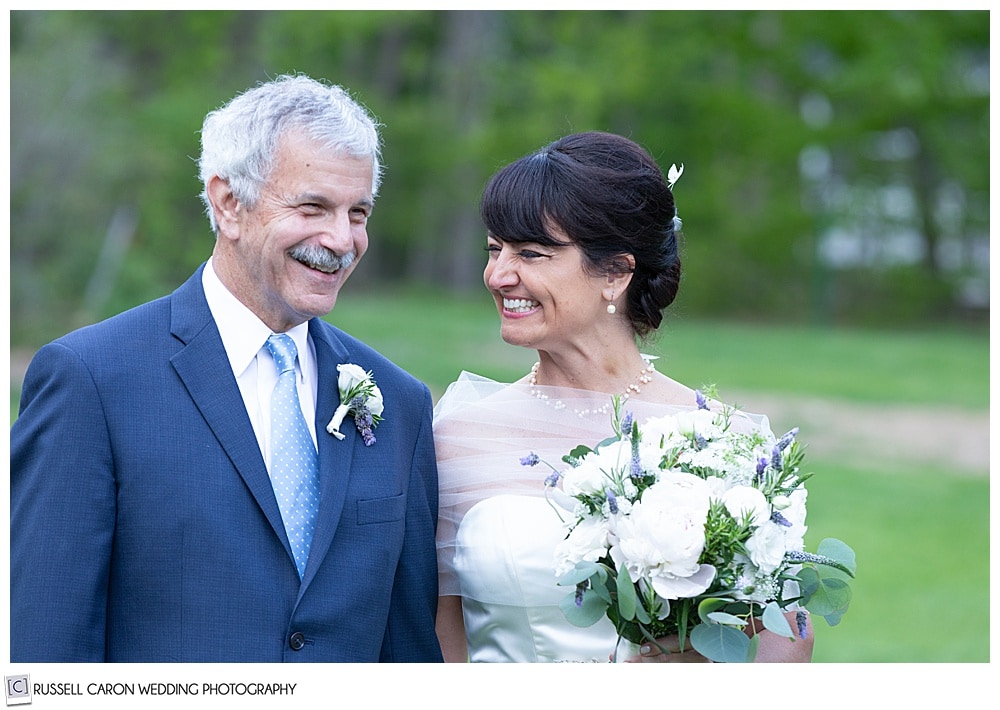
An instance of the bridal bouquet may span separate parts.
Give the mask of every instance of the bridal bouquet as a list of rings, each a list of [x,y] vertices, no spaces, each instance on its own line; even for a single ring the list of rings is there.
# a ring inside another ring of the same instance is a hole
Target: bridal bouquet
[[[803,454],[794,429],[778,439],[756,429],[732,407],[711,411],[703,394],[697,393],[698,408],[650,419],[641,425],[615,401],[612,417],[613,436],[591,448],[581,444],[562,459],[569,467],[553,470],[544,485],[562,493],[553,496],[571,515],[567,536],[557,548],[555,565],[559,583],[575,587],[561,605],[570,623],[589,627],[606,614],[621,637],[639,645],[673,633],[701,654],[719,663],[753,661],[761,627],[793,640],[805,634],[805,608],[835,626],[849,606],[855,563],[853,550],[838,539],[823,539],[815,554],[804,551],[807,475],[800,470]],[[799,605],[794,631],[783,613],[793,603]],[[534,453],[522,459],[524,465],[537,465],[539,458]]]

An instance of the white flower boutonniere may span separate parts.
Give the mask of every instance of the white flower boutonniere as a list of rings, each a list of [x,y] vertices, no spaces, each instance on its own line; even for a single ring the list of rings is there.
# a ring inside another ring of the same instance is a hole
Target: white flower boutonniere
[[[366,446],[370,446],[376,442],[373,430],[382,419],[384,405],[382,393],[375,383],[371,372],[367,372],[357,365],[350,363],[337,365],[339,374],[338,385],[341,402],[327,426],[327,431],[342,440],[345,435],[339,431],[346,414],[353,414],[356,426],[363,438]]]

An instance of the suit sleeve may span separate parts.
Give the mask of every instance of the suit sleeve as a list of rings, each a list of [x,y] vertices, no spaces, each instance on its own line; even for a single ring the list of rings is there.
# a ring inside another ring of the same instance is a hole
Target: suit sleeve
[[[41,349],[26,374],[19,415],[11,429],[10,586],[10,653],[12,662],[102,662],[105,657],[105,633],[108,580],[115,520],[115,487],[113,456],[102,397],[87,366],[74,351],[56,342]]]
[[[442,658],[435,630],[435,617],[437,605],[437,568],[435,538],[438,508],[437,470],[431,419],[431,397],[428,389],[424,385],[419,429],[412,460],[408,490],[404,543],[394,580],[387,627],[380,656],[381,662],[440,662]]]

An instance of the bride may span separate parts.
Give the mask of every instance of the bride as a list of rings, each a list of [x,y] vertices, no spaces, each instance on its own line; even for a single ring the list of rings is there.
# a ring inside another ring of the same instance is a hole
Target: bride
[[[679,654],[677,637],[658,640],[668,654],[651,644],[638,648],[619,645],[613,624],[607,619],[585,628],[568,623],[559,605],[569,590],[556,584],[553,553],[567,530],[544,495],[543,472],[518,463],[529,452],[554,463],[579,443],[600,441],[608,435],[612,395],[620,395],[637,422],[695,406],[695,391],[662,374],[638,346],[661,325],[663,310],[674,300],[679,286],[678,221],[670,184],[649,154],[631,140],[608,133],[590,132],[567,136],[501,169],[487,184],[480,209],[488,231],[484,281],[497,305],[504,342],[537,350],[538,362],[517,383],[503,384],[463,372],[435,408],[435,435],[440,481],[439,559],[440,593],[437,629],[446,662],[606,662],[613,657],[634,662],[707,662],[689,646]],[[756,661],[810,661],[814,642],[810,625],[806,639],[793,642],[763,630]],[[764,417],[748,417],[746,423],[770,434]]]

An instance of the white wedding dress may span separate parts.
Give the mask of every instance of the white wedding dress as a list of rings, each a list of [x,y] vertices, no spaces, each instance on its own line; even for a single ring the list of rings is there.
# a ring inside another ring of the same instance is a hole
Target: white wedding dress
[[[557,585],[553,569],[554,549],[565,536],[566,531],[556,512],[544,498],[519,495],[503,494],[482,500],[466,513],[458,530],[455,569],[461,581],[464,619],[471,662],[608,662],[616,641],[615,629],[607,617],[591,627],[582,628],[570,625],[558,605],[574,589]],[[631,655],[635,651],[624,649],[631,645],[623,640],[619,655]]]

